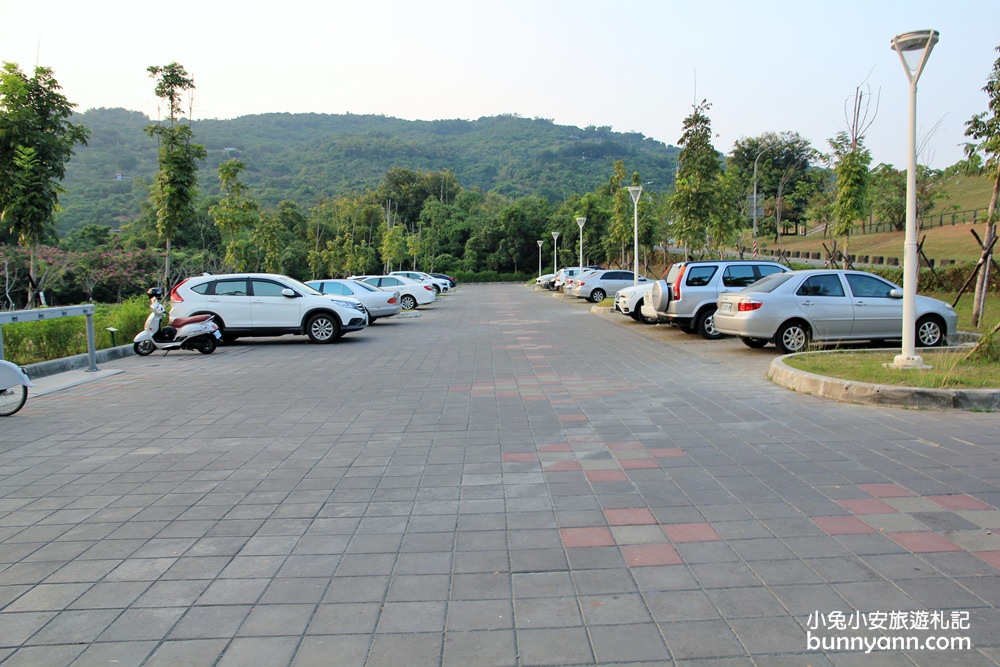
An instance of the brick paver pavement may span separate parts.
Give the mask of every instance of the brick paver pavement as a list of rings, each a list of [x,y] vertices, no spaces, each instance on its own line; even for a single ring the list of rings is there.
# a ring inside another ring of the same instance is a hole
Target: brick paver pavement
[[[352,666],[705,665],[709,666],[1000,665],[1000,415],[981,413],[920,411],[839,404],[779,388],[763,378],[774,349],[750,350],[732,340],[709,342],[672,330],[590,313],[586,305],[514,285],[467,285],[411,318],[384,320],[329,347],[308,344],[302,337],[240,342],[208,356],[188,352],[103,363],[124,372],[66,390],[32,397],[21,414],[0,421],[0,659],[3,665],[323,665]],[[900,647],[899,642],[930,635],[968,638],[970,648],[936,651]]]

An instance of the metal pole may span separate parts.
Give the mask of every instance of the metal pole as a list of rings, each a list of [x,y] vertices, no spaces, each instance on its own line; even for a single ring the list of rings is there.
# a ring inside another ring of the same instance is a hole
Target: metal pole
[[[922,357],[916,354],[916,297],[918,272],[917,259],[916,198],[916,113],[917,83],[932,49],[938,38],[937,31],[923,31],[896,36],[891,43],[901,60],[910,85],[909,95],[907,186],[903,268],[902,341],[901,354],[894,358],[894,367],[901,369],[917,369],[925,367]],[[920,58],[915,67],[908,63],[904,53],[919,54]]]

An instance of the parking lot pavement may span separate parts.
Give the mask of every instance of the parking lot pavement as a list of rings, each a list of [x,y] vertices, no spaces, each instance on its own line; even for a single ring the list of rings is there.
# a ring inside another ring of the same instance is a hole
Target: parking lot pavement
[[[764,378],[772,352],[592,314],[587,306],[515,285],[468,285],[410,319],[387,319],[325,347],[298,337],[240,341],[211,355],[181,352],[103,363],[106,376],[30,398],[21,413],[0,421],[0,660],[5,665],[524,665],[1000,665],[1000,450],[997,414],[893,409],[836,403],[777,387]]]

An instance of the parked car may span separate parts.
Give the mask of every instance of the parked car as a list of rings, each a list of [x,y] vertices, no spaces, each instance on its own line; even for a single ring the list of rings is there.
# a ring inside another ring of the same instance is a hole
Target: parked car
[[[868,272],[830,269],[812,269],[772,275],[740,291],[720,295],[714,324],[720,332],[737,336],[749,347],[760,348],[772,341],[784,354],[804,351],[811,341],[893,340],[902,338],[902,289],[889,281]],[[935,299],[917,295],[915,314],[915,342],[918,347],[942,346],[957,327],[957,315],[949,304]]]
[[[648,318],[642,315],[641,310],[645,293],[649,290],[648,280],[633,286],[629,286],[621,289],[615,292],[613,310],[625,315],[629,316],[639,322],[653,324],[657,323],[657,319],[653,318]]]
[[[373,276],[355,276],[351,277],[383,290],[388,291],[398,291],[402,310],[408,311],[433,302],[437,294],[429,283],[420,282],[403,276],[389,275],[375,275]]]
[[[573,281],[572,285],[564,290],[565,294],[587,299],[595,303],[602,301],[610,294],[614,294],[617,290],[635,284],[635,274],[631,271],[615,270],[597,270],[582,273]],[[637,281],[641,284],[648,282],[646,276],[639,276]]]
[[[581,271],[581,267],[563,267],[557,271],[551,285],[551,289],[558,291],[564,288],[567,280],[579,275]]]
[[[413,271],[393,271],[388,274],[390,275],[403,276],[421,282],[426,282],[432,285],[436,293],[447,292],[450,288],[450,282],[444,279],[436,278],[425,272]]]
[[[226,342],[244,336],[275,336],[289,334],[306,334],[313,343],[330,343],[346,333],[363,329],[368,323],[368,316],[362,303],[353,297],[325,295],[298,281],[284,275],[257,273],[205,275],[184,279],[170,292],[171,318],[211,313]]]
[[[547,274],[543,274],[536,278],[535,285],[542,288],[548,289],[556,274],[554,273]]]
[[[430,273],[431,276],[448,281],[451,289],[457,287],[457,280],[453,277],[446,274],[434,273]]]
[[[308,281],[305,284],[324,294],[336,296],[346,296],[356,298],[364,305],[369,317],[369,324],[373,323],[378,319],[392,316],[400,313],[402,308],[398,291],[382,290],[367,283],[359,281],[346,279],[325,279]]]
[[[655,281],[645,295],[641,312],[643,316],[678,327],[687,333],[697,333],[706,339],[713,340],[721,337],[714,323],[716,304],[720,294],[739,290],[770,274],[786,272],[791,270],[777,262],[749,260],[701,260],[677,262],[670,266],[664,279]]]

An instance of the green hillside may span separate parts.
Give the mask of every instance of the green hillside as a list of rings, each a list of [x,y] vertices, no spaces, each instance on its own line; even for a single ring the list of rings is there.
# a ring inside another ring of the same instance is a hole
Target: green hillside
[[[227,120],[195,120],[193,124],[195,139],[209,151],[199,180],[203,197],[218,194],[217,165],[228,158],[238,158],[247,166],[242,178],[257,200],[269,205],[288,199],[309,207],[319,200],[374,189],[388,169],[400,167],[424,171],[452,170],[463,188],[477,188],[513,197],[540,196],[557,203],[571,194],[590,192],[609,179],[614,161],[623,160],[629,173],[638,171],[651,190],[665,191],[672,188],[677,148],[635,133],[612,132],[609,128],[560,126],[546,119],[529,119],[508,115],[468,120],[411,121],[382,116],[274,113]],[[88,145],[79,148],[68,166],[58,223],[61,234],[90,223],[117,226],[138,216],[157,168],[157,145],[143,130],[153,122],[142,113],[118,109],[92,109],[73,118],[92,132]]]

